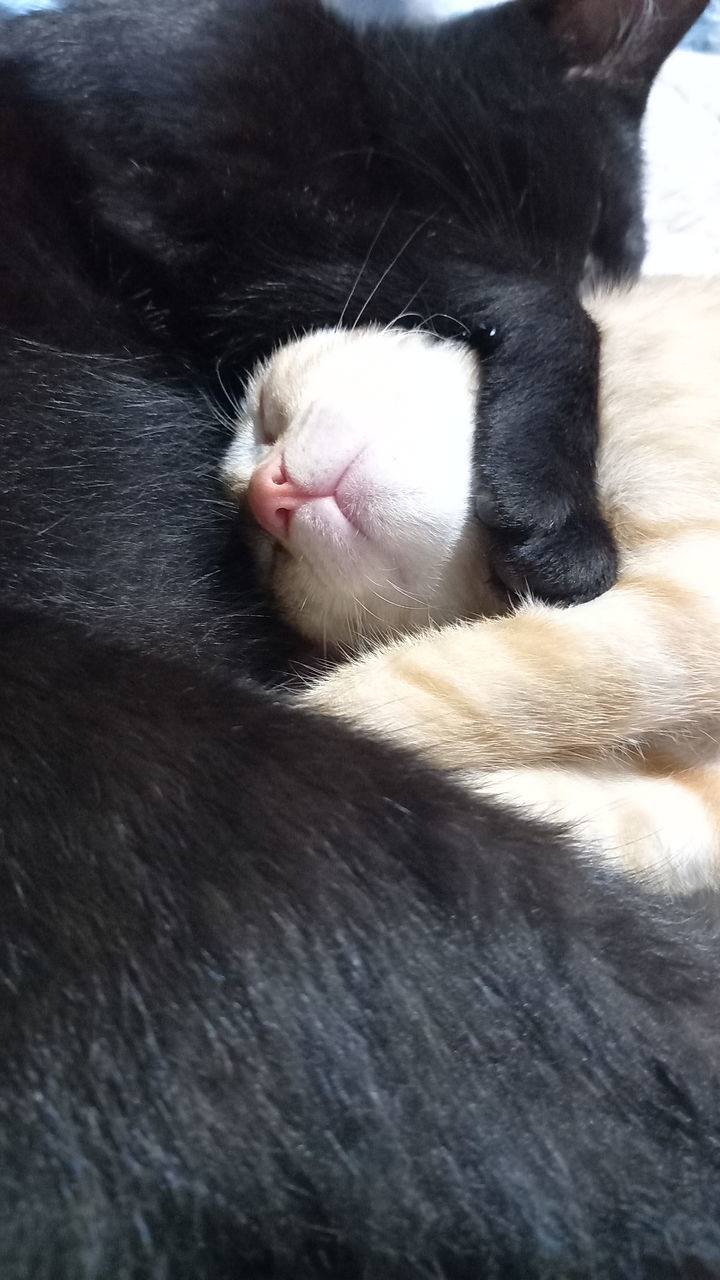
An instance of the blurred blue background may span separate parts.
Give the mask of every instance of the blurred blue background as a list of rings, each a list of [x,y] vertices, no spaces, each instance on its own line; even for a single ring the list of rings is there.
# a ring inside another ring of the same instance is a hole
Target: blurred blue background
[[[472,0],[326,0],[329,4],[349,17],[358,19],[379,18],[390,20],[416,12],[426,16],[434,12],[442,14],[468,10],[481,4],[473,4]],[[720,0],[712,0],[708,8],[686,37],[683,47],[702,52],[720,53]],[[15,13],[60,7],[63,0],[0,0],[0,16],[10,16]]]

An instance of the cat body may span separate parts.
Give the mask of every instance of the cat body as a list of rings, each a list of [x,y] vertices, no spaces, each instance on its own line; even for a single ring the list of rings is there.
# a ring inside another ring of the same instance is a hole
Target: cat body
[[[566,842],[461,791],[409,756],[180,660],[154,659],[46,615],[2,613],[0,768],[3,839],[1,873],[0,1252],[4,1280],[319,1278],[413,1280],[417,1275],[629,1278],[715,1274],[720,1263],[717,944],[697,919],[583,863]]]
[[[276,119],[281,171],[295,146],[304,160],[306,74],[294,94],[301,47],[355,90],[347,61],[319,59],[316,33],[340,31],[297,5],[139,6],[134,12],[100,2],[3,25],[0,366],[1,370],[0,848],[0,1268],[4,1280],[341,1280],[503,1277],[714,1275],[720,1265],[717,948],[700,921],[590,865],[569,839],[469,794],[408,753],[281,700],[248,677],[287,674],[291,642],[262,600],[216,476],[231,433],[208,395],[216,360],[238,342],[238,370],[279,337],[278,324],[336,322],[380,224],[373,213],[350,280],[340,267],[337,207],[317,223],[292,210],[299,190],[274,186],[268,119]],[[528,280],[538,326],[571,316],[565,353],[594,349],[593,329],[582,318],[576,339],[574,282],[594,237],[579,209],[570,286]],[[223,87],[233,65],[257,111],[256,148],[242,149]],[[434,255],[430,246],[374,319],[389,322],[423,282]],[[258,175],[256,201],[222,196],[234,168]],[[525,105],[543,106],[541,66],[527,53],[538,79],[507,138],[525,138]],[[570,227],[545,219],[545,254],[561,256]],[[397,239],[357,297],[362,309],[400,246]],[[249,30],[243,64],[221,14]],[[324,129],[339,115],[322,95],[311,100]],[[592,449],[577,460],[590,490]],[[593,387],[583,374],[580,422]],[[510,271],[496,297],[512,296]]]
[[[288,619],[330,642],[357,646],[358,640],[418,629],[424,620],[506,614],[493,622],[469,622],[398,641],[339,671],[307,696],[313,706],[325,705],[420,749],[443,766],[465,771],[492,770],[473,784],[527,811],[569,824],[588,844],[628,871],[678,891],[717,886],[720,848],[720,665],[717,641],[720,610],[716,570],[720,548],[720,281],[647,279],[629,291],[602,294],[587,304],[602,334],[598,484],[602,510],[620,549],[618,582],[607,594],[578,608],[553,609],[530,600],[512,608],[478,564],[487,551],[473,514],[472,413],[481,370],[466,349],[390,333],[315,335],[282,352],[259,373],[247,399],[251,419],[260,400],[276,437],[269,451],[304,488],[271,575]],[[307,500],[317,477],[340,469],[347,454],[352,460],[333,496]],[[230,481],[241,485],[240,441],[249,439],[247,418],[224,465]],[[260,516],[266,514],[264,462],[251,473],[249,496]],[[354,393],[351,371],[364,365],[363,343],[376,378],[364,377],[364,397]],[[283,483],[273,482],[279,502],[285,501]],[[328,443],[328,423],[341,425]],[[338,505],[343,529],[330,517]]]

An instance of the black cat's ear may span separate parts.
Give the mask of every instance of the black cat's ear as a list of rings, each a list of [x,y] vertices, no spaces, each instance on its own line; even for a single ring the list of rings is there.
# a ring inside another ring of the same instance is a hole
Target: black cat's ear
[[[707,6],[708,0],[526,0],[528,7],[537,14],[567,49],[574,73],[602,80],[609,85],[644,99],[662,63]]]

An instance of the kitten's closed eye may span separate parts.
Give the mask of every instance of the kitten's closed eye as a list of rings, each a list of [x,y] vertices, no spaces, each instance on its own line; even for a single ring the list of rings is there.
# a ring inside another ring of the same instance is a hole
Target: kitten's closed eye
[[[505,601],[490,581],[485,532],[475,514],[473,500],[473,451],[479,364],[469,342],[440,341],[425,334],[368,329],[351,332],[321,331],[286,346],[257,371],[249,387],[244,411],[224,466],[225,481],[236,498],[248,506],[265,538],[272,538],[289,553],[275,558],[271,587],[288,619],[310,637],[348,644],[365,635],[386,635],[427,623],[502,609]]]
[[[256,433],[261,444],[272,445],[283,429],[283,424],[278,415],[268,406],[263,383],[261,381],[258,395],[257,406],[254,416],[256,428]]]

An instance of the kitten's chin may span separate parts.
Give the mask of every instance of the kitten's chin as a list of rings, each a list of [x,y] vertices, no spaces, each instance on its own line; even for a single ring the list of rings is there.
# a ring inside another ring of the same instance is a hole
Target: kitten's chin
[[[395,554],[383,547],[382,542],[360,534],[347,522],[340,526],[338,518],[320,510],[302,529],[294,530],[295,547],[277,546],[273,556],[267,582],[284,618],[307,639],[322,645],[327,652],[362,650],[367,643],[391,638],[431,625],[508,611],[508,596],[481,566],[487,565],[484,531],[470,522],[452,550],[444,554],[440,565],[437,557],[413,558],[400,565]]]

